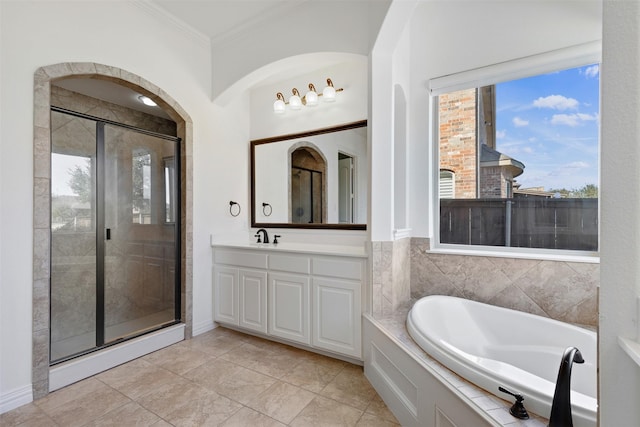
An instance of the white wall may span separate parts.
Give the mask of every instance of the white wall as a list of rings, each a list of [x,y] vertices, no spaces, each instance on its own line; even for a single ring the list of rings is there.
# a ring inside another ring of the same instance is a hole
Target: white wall
[[[247,116],[238,114],[239,110],[248,111],[248,98],[240,99],[223,110],[214,107],[210,100],[211,73],[209,42],[187,31],[172,26],[146,8],[143,3],[125,2],[28,2],[4,2],[0,3],[1,58],[0,79],[0,112],[0,216],[3,220],[0,224],[0,292],[0,402],[31,387],[31,324],[33,180],[33,73],[41,66],[63,62],[95,62],[114,66],[135,73],[162,88],[188,112],[193,120],[194,206],[193,273],[194,292],[193,327],[212,325],[211,294],[211,260],[208,235],[216,230],[247,227],[247,223],[228,217],[228,198],[233,197],[247,198],[246,142],[249,137]],[[237,173],[242,176],[236,181],[229,182],[228,176]],[[223,126],[231,121],[236,126]]]
[[[600,426],[625,426],[638,425],[640,418],[640,367],[618,346],[618,336],[629,339],[640,340],[640,320],[636,300],[640,295],[640,195],[638,191],[640,180],[640,91],[640,2],[614,2],[606,1],[604,8],[603,55],[601,74],[602,99],[601,104],[602,143],[601,156],[601,274],[599,315]]]
[[[251,87],[251,139],[257,139],[303,132],[367,119],[368,93],[367,56],[354,54],[314,55],[303,55],[301,61],[297,55],[288,60],[289,67],[297,71],[295,75],[285,78],[270,77],[270,81]],[[281,92],[287,101],[292,94],[292,88],[297,88],[302,97],[307,92],[309,83],[313,83],[319,94],[326,85],[326,78],[331,78],[335,88],[343,88],[344,90],[336,94],[336,102],[325,104],[320,96],[318,105],[312,108],[306,107],[294,112],[287,107],[285,114],[273,114],[273,103],[276,99],[276,93]],[[268,64],[257,71],[265,76],[271,76],[277,64]],[[314,56],[316,60],[310,60]]]

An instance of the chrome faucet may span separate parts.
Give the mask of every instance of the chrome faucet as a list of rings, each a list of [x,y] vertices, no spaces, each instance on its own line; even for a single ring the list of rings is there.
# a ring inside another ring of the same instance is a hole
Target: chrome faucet
[[[258,238],[257,243],[263,243],[268,244],[269,242],[269,238],[266,229],[262,228],[258,230],[256,235],[254,236]],[[264,233],[264,237],[261,241],[261,238],[260,233],[262,232]]]
[[[548,427],[573,427],[570,396],[571,390],[571,370],[574,362],[580,364],[585,362],[579,350],[575,347],[568,347],[564,352],[560,365],[557,380]]]

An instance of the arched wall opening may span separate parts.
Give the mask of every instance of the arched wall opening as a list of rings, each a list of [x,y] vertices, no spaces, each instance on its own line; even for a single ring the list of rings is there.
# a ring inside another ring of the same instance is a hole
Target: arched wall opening
[[[109,81],[131,89],[154,100],[176,124],[176,134],[181,140],[181,169],[179,182],[181,187],[180,256],[180,267],[181,319],[185,327],[184,334],[185,338],[191,337],[192,323],[191,301],[192,297],[192,239],[193,219],[192,206],[193,170],[192,164],[193,126],[191,119],[184,109],[163,90],[139,76],[122,69],[97,63],[59,63],[39,68],[34,75],[34,113],[33,168],[34,176],[33,195],[34,205],[33,228],[33,287],[32,372],[33,396],[37,399],[47,395],[50,389],[50,357],[49,344],[51,332],[49,314],[50,301],[49,286],[51,275],[51,240],[50,229],[51,207],[51,83],[68,78],[85,78]]]

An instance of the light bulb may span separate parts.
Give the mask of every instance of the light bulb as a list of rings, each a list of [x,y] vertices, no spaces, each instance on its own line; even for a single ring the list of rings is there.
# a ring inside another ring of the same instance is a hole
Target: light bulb
[[[331,80],[328,77],[327,81],[327,85],[323,90],[323,98],[324,102],[334,102],[335,100],[336,95],[336,91]]]
[[[313,84],[309,83],[309,90],[306,94],[305,96],[306,106],[312,107],[317,105],[318,103],[318,95],[315,88]]]
[[[156,106],[157,104],[151,99],[143,95],[141,95],[137,97],[142,103],[148,106]]]
[[[281,114],[285,112],[285,104],[284,97],[281,93],[277,93],[277,100],[274,102],[273,107],[274,113],[279,114]]]
[[[300,110],[302,106],[302,102],[297,89],[295,88],[292,90],[293,94],[289,99],[289,105],[292,110]]]

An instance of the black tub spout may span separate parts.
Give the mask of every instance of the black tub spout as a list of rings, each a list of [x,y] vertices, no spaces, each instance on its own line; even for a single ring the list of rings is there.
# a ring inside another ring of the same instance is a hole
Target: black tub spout
[[[585,362],[579,350],[575,347],[568,347],[564,352],[560,365],[557,380],[548,427],[573,427],[570,396],[571,390],[571,373],[573,362],[580,364]]]

